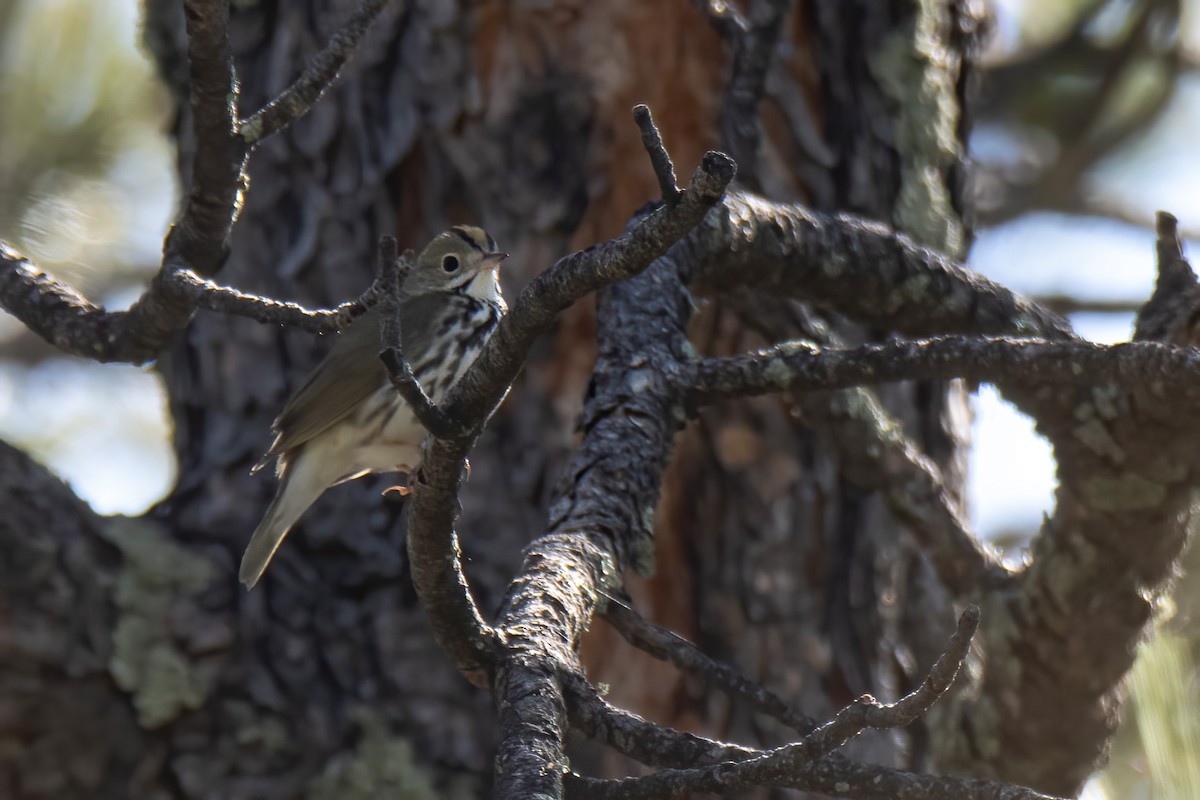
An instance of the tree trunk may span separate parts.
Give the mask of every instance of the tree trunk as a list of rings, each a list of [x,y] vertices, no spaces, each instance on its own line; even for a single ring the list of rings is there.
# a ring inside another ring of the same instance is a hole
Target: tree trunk
[[[496,734],[488,695],[467,685],[434,642],[408,577],[401,501],[379,497],[388,478],[359,480],[326,492],[287,540],[260,587],[247,594],[235,582],[237,560],[275,485],[248,470],[269,444],[269,422],[327,345],[309,335],[202,312],[158,364],[169,393],[181,476],[173,495],[141,520],[102,520],[79,507],[60,485],[12,451],[0,457],[0,497],[38,497],[45,514],[11,522],[10,534],[40,524],[49,539],[5,560],[6,609],[45,671],[21,670],[3,690],[35,698],[20,708],[22,761],[0,784],[20,798],[484,797],[490,785]],[[381,17],[337,86],[292,130],[267,142],[250,162],[250,187],[221,281],[246,290],[323,307],[358,295],[371,280],[375,239],[395,230],[402,247],[416,247],[451,223],[482,223],[512,255],[502,278],[510,297],[561,253],[617,234],[635,209],[659,193],[628,112],[637,101],[651,105],[679,168],[690,171],[706,149],[724,146],[720,116],[732,51],[701,12],[687,3],[572,3],[397,3]],[[950,601],[901,527],[891,520],[832,437],[852,421],[853,392],[742,403],[704,413],[679,440],[656,514],[657,575],[631,587],[640,609],[823,719],[862,692],[890,701],[910,688],[937,655],[954,621]],[[763,108],[764,138],[744,172],[767,196],[880,219],[926,244],[961,257],[968,240],[961,161],[973,22],[963,2],[804,2],[790,12]],[[484,613],[496,608],[529,540],[544,529],[549,488],[560,481],[595,354],[593,307],[574,306],[540,345],[474,452],[459,525],[468,575]],[[784,742],[784,733],[617,642],[612,630],[598,624],[584,647],[590,678],[611,684],[612,700],[658,721],[749,744]],[[285,2],[234,4],[232,22],[243,112],[258,108],[285,87],[352,9],[349,1]],[[811,329],[814,311],[796,303],[744,297],[707,301],[691,330],[700,351],[719,355]],[[923,381],[888,390],[885,402],[961,494],[963,395],[958,387]],[[173,0],[147,2],[147,39],[178,102],[177,138],[185,181],[191,148],[181,11]],[[919,730],[860,738],[854,755],[919,769],[937,761],[936,739]],[[876,334],[832,318],[837,337],[860,341]],[[585,748],[576,763],[602,767],[609,759]],[[62,562],[50,592],[36,582]]]

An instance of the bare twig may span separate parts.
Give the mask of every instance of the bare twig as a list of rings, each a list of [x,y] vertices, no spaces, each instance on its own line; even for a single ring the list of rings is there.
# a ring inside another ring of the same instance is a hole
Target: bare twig
[[[881,705],[869,695],[860,698],[840,711],[833,720],[814,731],[788,758],[795,764],[822,756],[841,746],[868,727],[879,729],[907,726],[926,713],[933,704],[948,690],[967,656],[971,641],[979,625],[980,613],[978,606],[970,605],[962,613],[946,650],[938,659],[918,688],[893,704]]]
[[[654,122],[649,108],[642,103],[633,108],[634,119],[640,130],[644,147],[649,155],[652,166],[660,186],[661,195],[664,202],[671,204],[677,202],[682,193],[678,188],[674,167],[661,139],[661,135]]]
[[[341,69],[355,53],[368,29],[390,0],[362,0],[354,14],[340,30],[331,37],[325,48],[308,63],[300,77],[279,95],[258,111],[238,123],[237,132],[247,144],[255,144],[285,129],[291,124],[307,114],[322,95],[335,82]]]
[[[388,373],[391,383],[427,431],[440,438],[452,438],[464,432],[461,426],[455,425],[428,396],[413,373],[411,366],[403,354],[400,314],[400,289],[410,267],[401,267],[395,237],[384,236],[379,239],[377,257],[377,272],[383,298],[381,302],[382,312],[380,319],[382,343],[380,357]]]
[[[973,598],[1012,579],[1010,574],[970,531],[964,511],[945,486],[940,469],[906,432],[904,426],[890,413],[873,390],[859,386],[838,390],[796,392],[793,400],[812,431],[838,456],[842,468],[856,485],[879,493],[889,511],[913,533],[945,587],[959,599]],[[802,336],[826,347],[841,346],[841,339],[825,324],[792,301],[738,294],[723,299],[736,310],[741,320],[770,341],[783,341]]]
[[[730,666],[711,659],[690,642],[671,631],[645,619],[622,600],[611,596],[604,607],[603,617],[632,645],[658,659],[668,661],[680,669],[742,698],[756,710],[779,721],[802,734],[808,734],[818,727],[817,721],[801,713],[773,692],[741,675]]]
[[[1157,341],[1190,347],[1195,337],[1193,329],[1200,310],[1200,283],[1184,255],[1176,218],[1170,213],[1159,211],[1156,218],[1157,281],[1153,294],[1139,311],[1136,319],[1134,341]]]
[[[734,42],[746,33],[748,26],[737,6],[725,0],[693,0],[693,4],[709,21],[717,32],[725,39]]]
[[[246,317],[263,323],[289,326],[320,334],[331,333],[342,329],[367,310],[369,301],[366,294],[360,299],[343,303],[332,309],[308,309],[296,303],[249,294],[233,288],[219,285],[186,269],[180,269],[172,275],[179,291],[198,307],[221,313]]]
[[[726,793],[755,786],[783,786],[812,791],[824,791],[836,797],[869,798],[935,798],[944,797],[1033,799],[1046,797],[1030,790],[994,782],[912,775],[901,771],[854,764],[829,753],[866,728],[890,728],[908,725],[925,713],[950,687],[966,656],[979,621],[979,609],[972,605],[963,612],[948,647],[918,689],[893,704],[881,705],[869,696],[852,703],[801,741],[764,752],[751,751],[674,732],[616,712],[612,712],[576,680],[563,682],[569,687],[572,713],[581,716],[588,727],[619,743],[622,750],[636,757],[652,747],[672,754],[672,761],[687,752],[705,767],[664,769],[650,776],[617,780],[599,780],[572,776],[568,784],[570,797],[633,800],[689,796],[699,793]],[[619,724],[619,737],[603,727]]]
[[[47,275],[16,251],[0,242],[0,303],[42,338],[69,353],[103,361],[147,362],[157,357],[170,338],[187,326],[198,306],[251,317],[264,322],[294,325],[319,333],[347,325],[365,306],[362,300],[327,311],[309,311],[296,304],[252,296],[207,282],[222,268],[228,253],[230,233],[238,213],[248,146],[237,134],[237,86],[228,31],[228,3],[223,0],[185,0],[191,109],[195,148],[188,189],[181,211],[165,241],[162,265],[148,287],[127,312],[108,312],[63,283]],[[275,130],[304,113],[319,96],[321,80],[328,82],[355,45],[385,0],[365,0],[357,16],[288,93],[251,120],[258,130]]]
[[[590,737],[642,763],[652,766],[693,768],[699,766],[734,761],[741,761],[761,755],[763,751],[708,739],[651,722],[608,703],[584,677],[576,672],[564,671],[559,675],[571,724]]]

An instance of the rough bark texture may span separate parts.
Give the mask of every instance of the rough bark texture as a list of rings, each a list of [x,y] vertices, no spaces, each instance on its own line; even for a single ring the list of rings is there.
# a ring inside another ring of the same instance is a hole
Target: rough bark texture
[[[511,293],[568,247],[616,233],[635,208],[658,193],[627,114],[634,101],[652,105],[676,162],[689,166],[718,141],[719,106],[730,52],[702,15],[686,4],[415,4],[386,9],[340,82],[306,118],[253,153],[247,204],[234,231],[222,283],[323,307],[357,296],[370,280],[374,237],[392,229],[409,248],[452,221],[482,222],[513,255],[504,280]],[[212,630],[199,654],[168,645],[185,633],[163,623],[147,627],[175,659],[125,679],[134,697],[176,670],[165,704],[103,774],[141,772],[143,794],[289,797],[335,790],[368,796],[404,781],[458,782],[475,794],[489,784],[494,743],[486,695],[468,689],[436,646],[408,583],[399,502],[379,499],[380,480],[361,481],[328,492],[289,539],[260,590],[242,595],[231,570],[273,487],[247,470],[265,447],[270,419],[324,346],[310,335],[202,312],[159,363],[169,389],[181,475],[178,490],[146,521],[211,579],[179,578],[190,612]],[[895,589],[908,570],[879,571],[900,546],[897,528],[839,473],[837,461],[775,401],[702,420],[680,443],[657,514],[658,577],[641,592],[645,610],[821,715],[864,690],[894,696],[898,686],[890,654],[879,596]],[[901,59],[917,8],[899,7],[894,18],[828,3],[793,12],[785,30],[793,55],[768,82],[793,98],[768,100],[763,181],[784,181],[788,197],[894,220],[907,153],[885,132],[899,126],[900,98],[890,98],[866,61],[890,36]],[[474,452],[460,528],[469,577],[485,614],[495,608],[525,544],[544,524],[549,487],[558,479],[591,366],[592,311],[580,306],[541,347]],[[236,5],[231,15],[242,110],[258,108],[287,85],[352,9],[351,2]],[[605,658],[598,639],[589,650],[592,675],[614,685],[614,698],[656,719],[755,743],[773,739],[744,713],[656,668],[647,673],[630,650]],[[147,39],[177,97],[186,90],[182,16],[178,3],[162,0],[147,5]],[[695,324],[701,349],[724,353],[747,341],[729,312],[712,307]],[[781,159],[805,135],[787,115],[825,119],[818,136],[839,148],[822,166],[803,154],[787,169]],[[194,154],[189,105],[181,101],[177,131],[185,180]],[[148,643],[115,637],[110,645],[119,659]],[[939,411],[924,412],[937,436]],[[370,776],[352,791],[355,769]]]
[[[247,200],[235,227],[200,177],[188,184],[197,225],[177,227],[167,250],[200,273],[245,290],[325,308],[358,296],[369,284],[376,237],[394,230],[404,248],[455,222],[481,223],[513,254],[503,280],[510,296],[564,252],[617,235],[637,208],[661,192],[627,112],[636,101],[652,105],[676,163],[689,170],[717,145],[737,153],[760,196],[733,190],[691,235],[634,280],[605,291],[596,304],[576,303],[533,348],[526,368],[473,451],[458,524],[466,576],[504,662],[458,663],[500,700],[467,685],[441,648],[415,592],[399,501],[378,496],[387,479],[357,481],[327,492],[291,535],[258,590],[239,589],[234,565],[274,486],[247,471],[266,447],[270,420],[324,347],[314,335],[201,311],[159,359],[174,417],[181,478],[173,496],[140,520],[99,520],[20,453],[0,448],[0,538],[5,696],[30,696],[0,716],[0,786],[23,798],[344,798],[562,794],[564,769],[625,774],[618,756],[562,747],[565,725],[614,725],[612,715],[580,724],[594,698],[574,688],[577,668],[611,687],[610,701],[662,723],[754,748],[795,738],[750,706],[634,653],[606,625],[583,631],[620,585],[622,569],[657,566],[656,576],[626,584],[640,609],[822,721],[867,691],[887,703],[916,688],[942,649],[958,602],[981,596],[987,671],[923,725],[860,737],[843,752],[876,765],[825,757],[782,784],[840,796],[937,797],[950,783],[972,796],[1034,797],[1028,790],[898,773],[883,767],[958,769],[1064,793],[1077,790],[1110,730],[1129,651],[1180,549],[1192,464],[1153,398],[1068,386],[1019,372],[996,378],[1052,432],[1061,460],[1060,506],[1019,578],[992,568],[976,547],[925,555],[932,541],[971,542],[961,523],[963,390],[924,379],[876,391],[813,378],[821,389],[697,410],[692,400],[790,387],[799,364],[769,357],[736,362],[754,387],[721,384],[723,360],[685,369],[692,352],[719,357],[797,336],[828,347],[906,334],[1029,334],[1079,345],[1061,321],[953,263],[969,242],[962,161],[975,20],[966,1],[756,3],[744,33],[705,3],[396,3],[385,8],[339,82],[309,115],[250,154]],[[177,98],[181,174],[237,171],[241,150],[217,152],[191,135],[221,127],[204,98],[220,100],[222,51],[195,49],[217,3],[149,0],[145,36]],[[234,4],[230,25],[243,117],[278,95],[354,9],[346,0]],[[438,440],[412,505],[455,498],[462,442]],[[666,730],[666,739],[725,760],[750,752]],[[734,115],[763,86],[761,132]],[[950,342],[883,352],[908,367]],[[193,306],[167,292],[178,313],[154,333],[180,329]],[[0,301],[26,288],[27,275],[3,271]],[[621,787],[572,779],[568,792],[620,793]],[[454,510],[447,505],[425,525],[449,535]],[[974,344],[1002,361],[1010,342]],[[959,373],[928,368],[895,373],[930,378]],[[1139,528],[1155,530],[1154,546],[1137,550]],[[1091,658],[1099,664],[1087,682],[1073,672]],[[1075,735],[1071,746],[1048,755],[1045,744]],[[850,212],[879,221],[823,216],[812,211]],[[196,81],[198,61],[218,77]]]

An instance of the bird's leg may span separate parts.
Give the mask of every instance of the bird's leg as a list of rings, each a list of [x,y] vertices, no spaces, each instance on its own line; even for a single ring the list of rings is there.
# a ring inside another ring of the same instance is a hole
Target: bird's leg
[[[383,492],[384,496],[394,492],[400,497],[405,497],[412,493],[415,484],[417,479],[417,471],[412,469],[406,465],[401,465],[396,471],[405,473],[405,479],[403,483],[386,488]]]

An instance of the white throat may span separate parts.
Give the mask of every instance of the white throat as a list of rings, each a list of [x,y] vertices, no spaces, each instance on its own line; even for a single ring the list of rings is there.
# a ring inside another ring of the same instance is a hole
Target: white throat
[[[470,297],[504,307],[505,306],[498,279],[498,269],[481,269],[467,285],[466,294]]]

